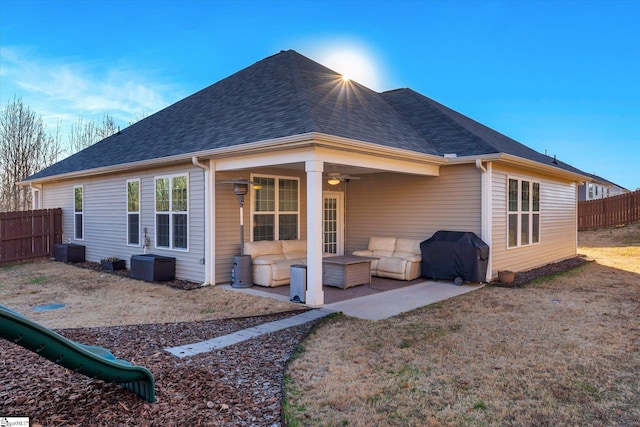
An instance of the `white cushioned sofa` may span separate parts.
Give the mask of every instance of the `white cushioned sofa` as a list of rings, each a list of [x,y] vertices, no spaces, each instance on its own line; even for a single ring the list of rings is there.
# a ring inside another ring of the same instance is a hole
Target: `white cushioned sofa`
[[[252,267],[253,283],[260,286],[275,287],[290,284],[290,266],[297,264],[307,265],[307,240],[287,240],[249,242],[245,242],[244,247],[245,254],[251,256],[252,260]]]
[[[421,276],[421,258],[420,241],[411,239],[403,239],[391,237],[371,237],[368,246],[368,250],[361,250],[352,252],[353,255],[374,257],[379,258],[371,261],[371,274],[374,276],[390,278],[400,280],[412,280]]]

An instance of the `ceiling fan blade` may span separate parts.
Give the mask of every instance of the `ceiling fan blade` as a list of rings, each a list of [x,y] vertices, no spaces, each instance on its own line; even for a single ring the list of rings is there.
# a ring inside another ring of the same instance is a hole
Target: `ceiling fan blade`
[[[338,172],[330,172],[326,174],[328,175],[327,176],[331,178],[341,180],[339,181],[344,182],[346,180],[358,180],[361,178],[345,174],[342,174]]]

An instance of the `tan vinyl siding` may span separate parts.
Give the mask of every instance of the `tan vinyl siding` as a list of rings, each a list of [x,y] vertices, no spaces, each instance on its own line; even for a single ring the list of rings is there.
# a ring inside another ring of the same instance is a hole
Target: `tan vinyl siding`
[[[467,165],[440,167],[440,177],[429,177],[392,173],[362,175],[360,180],[352,181],[345,185],[346,191],[346,253],[365,248],[371,236],[388,236],[424,240],[430,237],[438,230],[471,231],[479,235],[481,227],[481,201],[480,172],[475,166]]]
[[[272,168],[258,168],[250,171],[228,172],[215,172],[215,179],[215,236],[216,240],[215,247],[216,254],[215,261],[215,284],[222,284],[230,283],[233,257],[239,254],[240,227],[239,222],[239,206],[237,197],[233,192],[232,184],[224,184],[223,181],[239,178],[250,179],[251,175],[264,175],[284,177],[295,177],[300,178],[300,210],[299,231],[300,239],[306,239],[306,175],[304,171]],[[250,242],[252,229],[251,224],[251,214],[252,192],[251,191],[245,196],[244,209],[244,240]]]
[[[576,216],[577,203],[576,198],[576,183],[567,181],[562,181],[552,177],[529,172],[525,172],[499,165],[494,165],[492,181],[492,205],[493,209],[492,220],[492,276],[497,275],[497,271],[503,269],[522,271],[575,256],[577,235]],[[508,177],[516,178],[540,182],[540,243],[516,248],[507,248],[507,214],[506,210],[507,196],[507,181]]]
[[[99,262],[102,257],[116,256],[126,260],[128,269],[131,255],[143,254],[144,235],[140,238],[141,246],[127,245],[127,202],[126,181],[130,179],[140,179],[141,184],[140,215],[140,228],[141,234],[146,227],[150,243],[147,253],[176,257],[176,277],[197,282],[204,281],[204,266],[200,263],[204,256],[204,172],[198,168],[185,166],[130,173],[67,181],[45,185],[43,189],[43,204],[45,208],[61,207],[63,211],[63,240],[86,245],[86,257],[88,261]],[[156,176],[171,175],[187,173],[189,185],[189,232],[188,251],[155,248],[154,188]],[[84,185],[84,240],[73,240],[73,185]]]

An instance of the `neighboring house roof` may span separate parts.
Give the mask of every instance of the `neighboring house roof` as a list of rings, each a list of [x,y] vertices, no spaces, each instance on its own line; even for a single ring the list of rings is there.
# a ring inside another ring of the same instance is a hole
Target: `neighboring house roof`
[[[208,87],[29,177],[26,181],[46,178],[76,172],[199,152],[284,137],[312,133],[327,134],[437,156],[452,152],[460,156],[505,153],[553,166],[580,174],[584,172],[539,153],[483,125],[409,89],[378,93],[354,82],[343,84],[340,75],[292,50],[288,50],[264,59]]]
[[[597,183],[618,188],[621,190],[626,191],[631,191],[627,189],[608,180],[597,175],[593,174],[585,173],[590,179],[591,177],[591,181]]]

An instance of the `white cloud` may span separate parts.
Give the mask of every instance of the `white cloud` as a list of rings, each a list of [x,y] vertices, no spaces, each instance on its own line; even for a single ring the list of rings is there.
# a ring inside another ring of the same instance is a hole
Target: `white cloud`
[[[3,104],[14,95],[22,97],[26,105],[42,116],[47,125],[54,125],[62,122],[63,127],[81,117],[89,119],[101,118],[106,112],[123,125],[143,113],[152,113],[168,105],[167,97],[176,92],[169,85],[149,81],[143,77],[144,70],[140,71],[112,66],[108,64],[40,58],[28,52],[2,47],[0,51],[0,57],[2,61],[0,88]]]

